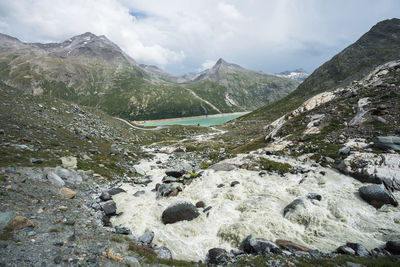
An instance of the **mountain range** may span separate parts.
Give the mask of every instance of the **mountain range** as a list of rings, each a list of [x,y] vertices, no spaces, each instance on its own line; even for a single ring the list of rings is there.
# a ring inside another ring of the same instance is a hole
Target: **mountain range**
[[[167,73],[155,66],[139,64],[104,36],[97,36],[88,32],[81,35],[73,37],[61,43],[24,43],[13,37],[0,34],[0,79],[8,85],[19,87],[28,93],[48,95],[85,105],[97,107],[112,115],[132,120],[155,119],[243,111],[250,111],[281,98],[295,89],[300,82],[282,76],[247,70],[237,65],[229,63],[221,59],[211,68],[200,73],[186,75],[179,77]]]

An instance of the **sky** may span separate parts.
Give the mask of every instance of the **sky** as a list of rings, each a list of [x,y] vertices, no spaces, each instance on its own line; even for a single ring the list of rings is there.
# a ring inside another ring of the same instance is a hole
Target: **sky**
[[[16,37],[25,42],[61,42],[73,36],[88,32],[106,36],[139,63],[155,65],[173,74],[180,74],[200,71],[210,67],[220,58],[253,70],[273,73],[302,68],[310,73],[330,58],[355,41],[379,21],[400,16],[400,0],[211,0],[0,0],[0,32]]]

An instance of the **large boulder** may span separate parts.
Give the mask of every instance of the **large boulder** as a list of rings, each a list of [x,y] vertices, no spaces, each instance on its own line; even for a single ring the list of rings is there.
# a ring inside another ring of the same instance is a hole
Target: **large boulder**
[[[373,141],[375,146],[384,150],[391,150],[400,151],[400,137],[394,136],[379,136],[373,139]]]
[[[354,243],[348,242],[347,241],[346,246],[349,247],[354,250],[356,255],[362,257],[367,257],[371,255],[369,251],[362,245],[358,243]]]
[[[5,227],[6,230],[17,230],[29,227],[33,227],[35,226],[33,222],[25,217],[21,216],[15,216]]]
[[[279,239],[278,239],[274,242],[278,245],[283,248],[288,250],[301,251],[308,252],[310,249],[301,245],[294,243],[295,242]]]
[[[195,206],[189,202],[181,201],[182,202],[177,202],[169,206],[162,214],[162,222],[165,224],[169,224],[185,220],[189,221],[194,219],[198,217],[200,214]]]
[[[277,246],[274,242],[263,240],[265,239],[253,238],[250,234],[243,242],[241,246],[244,251],[244,252],[254,254],[261,254],[263,255],[273,253],[279,253],[282,251],[281,250],[278,245]]]
[[[150,245],[154,238],[154,232],[150,231],[152,232],[146,232],[141,236],[140,236],[138,240],[143,244],[147,246]]]
[[[54,172],[50,172],[47,174],[47,178],[51,184],[55,185],[57,187],[62,187],[66,184],[65,183],[61,177],[55,173]]]
[[[112,196],[120,193],[127,192],[123,189],[118,187],[114,187],[116,188],[113,188],[109,190],[108,189],[108,194]]]
[[[225,264],[228,262],[229,258],[225,249],[217,248],[213,248],[208,251],[207,260],[207,262],[210,264],[215,264],[219,265],[221,264]]]
[[[168,259],[168,260],[172,259],[172,254],[171,252],[168,248],[164,247],[156,247],[155,249],[154,247],[154,252],[156,253],[158,258],[161,259]]]
[[[400,255],[400,239],[398,240],[392,241],[388,241],[386,244],[386,250],[390,252],[395,255]]]
[[[66,183],[73,184],[81,184],[82,182],[82,177],[79,173],[74,170],[71,170],[63,168],[59,166],[55,170],[56,174],[63,179]]]
[[[62,166],[65,168],[67,168],[76,169],[77,167],[77,158],[72,156],[68,156],[70,157],[62,157],[60,158],[62,162]]]
[[[383,184],[377,185],[379,184],[371,184],[373,185],[364,186],[360,188],[359,189],[359,193],[362,199],[364,200],[376,208],[379,208],[385,204],[390,204],[396,207],[398,206],[398,202],[397,201],[391,192],[387,190]]]
[[[110,201],[103,202],[101,206],[105,214],[105,215],[109,216],[117,214],[116,213],[116,203],[112,200],[108,200]]]
[[[236,167],[236,166],[232,164],[226,163],[217,163],[213,165],[208,168],[211,169],[215,171],[231,171],[237,168]]]

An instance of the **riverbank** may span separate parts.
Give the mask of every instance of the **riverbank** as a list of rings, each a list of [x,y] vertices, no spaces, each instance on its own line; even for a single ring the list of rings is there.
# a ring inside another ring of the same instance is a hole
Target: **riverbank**
[[[215,114],[207,115],[195,116],[185,117],[171,118],[165,119],[151,120],[133,121],[132,122],[132,123],[137,124],[144,124],[162,122],[167,122],[185,120],[192,119],[211,118],[218,117],[226,115],[238,115],[242,116],[247,114],[250,112],[235,112],[233,113],[227,113]]]

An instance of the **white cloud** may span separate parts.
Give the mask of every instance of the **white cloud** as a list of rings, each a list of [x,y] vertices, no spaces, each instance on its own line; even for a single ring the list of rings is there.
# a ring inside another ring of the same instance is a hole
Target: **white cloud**
[[[222,58],[252,69],[274,72],[292,68],[303,67],[310,71],[357,39],[379,20],[397,16],[400,12],[400,2],[396,0],[375,1],[371,0],[341,0],[331,1],[309,0],[298,1],[288,0],[162,0],[34,0],[14,0],[12,1],[0,1],[0,31],[28,41],[61,41],[75,35],[88,31],[99,35],[104,34],[140,63],[155,64],[174,72],[186,72],[195,71],[211,58]],[[141,14],[135,19],[130,13]]]
[[[201,64],[201,67],[197,70],[200,71],[204,71],[204,70],[212,68],[216,63],[216,60],[209,60],[209,59],[205,61]]]

